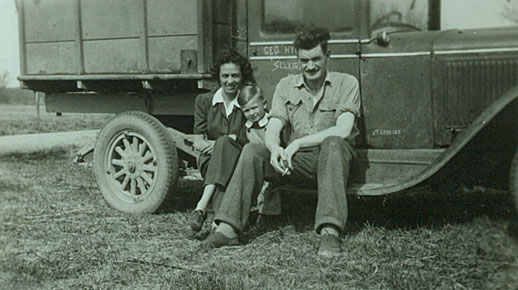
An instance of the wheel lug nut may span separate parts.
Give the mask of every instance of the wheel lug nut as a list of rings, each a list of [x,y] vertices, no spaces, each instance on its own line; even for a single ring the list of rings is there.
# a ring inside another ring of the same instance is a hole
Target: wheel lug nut
[[[128,165],[128,169],[131,173],[135,172],[136,168],[135,164],[133,162],[129,162]]]

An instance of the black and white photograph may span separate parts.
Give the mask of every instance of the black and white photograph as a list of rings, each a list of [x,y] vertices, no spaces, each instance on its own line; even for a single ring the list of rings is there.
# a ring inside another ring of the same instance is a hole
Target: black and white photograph
[[[0,0],[0,289],[511,289],[518,289],[518,0]]]

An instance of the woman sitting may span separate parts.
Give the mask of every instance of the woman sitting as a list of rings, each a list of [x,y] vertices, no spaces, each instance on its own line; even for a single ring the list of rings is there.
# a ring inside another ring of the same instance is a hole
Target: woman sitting
[[[198,159],[198,167],[204,180],[204,189],[203,194],[196,207],[189,219],[189,225],[195,231],[200,231],[207,216],[207,207],[212,197],[214,210],[217,211],[225,188],[232,175],[243,145],[247,142],[245,124],[246,120],[237,100],[240,88],[246,84],[254,84],[253,70],[247,58],[232,50],[225,50],[218,54],[217,60],[211,71],[212,75],[219,83],[220,87],[216,90],[197,96],[195,103],[194,120],[194,148],[200,152]]]

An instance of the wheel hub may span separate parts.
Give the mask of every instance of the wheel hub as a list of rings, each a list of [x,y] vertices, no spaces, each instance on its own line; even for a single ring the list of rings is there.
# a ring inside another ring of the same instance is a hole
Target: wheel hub
[[[129,163],[128,161],[127,168],[130,173],[134,173],[136,169],[136,165],[132,162],[130,161]]]
[[[107,160],[110,164],[111,169],[107,173],[115,191],[121,197],[133,202],[139,202],[144,196],[148,195],[155,182],[157,170],[156,155],[151,149],[147,140],[141,135],[134,132],[125,132],[115,138],[110,147],[109,155],[107,156]]]

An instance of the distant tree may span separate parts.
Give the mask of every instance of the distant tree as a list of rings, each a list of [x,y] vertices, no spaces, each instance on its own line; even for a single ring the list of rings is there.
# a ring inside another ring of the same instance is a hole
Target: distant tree
[[[4,72],[0,74],[0,90],[5,89],[7,87],[9,74],[8,71],[4,71]]]
[[[504,6],[504,8],[501,14],[503,18],[513,23],[518,24],[518,1],[514,0],[507,0],[507,2]]]
[[[24,90],[20,88],[13,88],[7,87],[9,80],[9,75],[8,71],[3,71],[5,72],[0,73],[0,104],[18,104],[29,105],[35,103],[34,94],[31,90]]]

